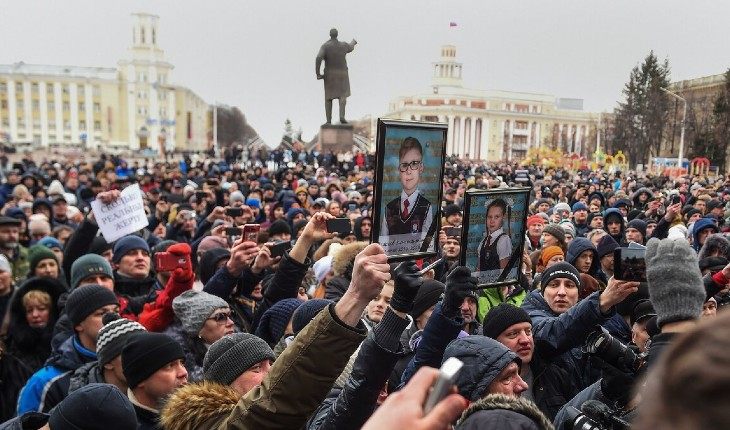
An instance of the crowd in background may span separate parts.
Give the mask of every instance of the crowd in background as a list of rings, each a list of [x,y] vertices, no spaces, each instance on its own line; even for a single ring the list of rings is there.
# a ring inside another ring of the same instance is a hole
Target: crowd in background
[[[390,265],[381,245],[372,242],[374,177],[373,158],[360,152],[347,156],[289,152],[263,159],[183,160],[174,163],[106,157],[78,161],[25,159],[15,164],[0,156],[0,423],[0,429],[78,428],[133,429],[261,428],[305,429],[461,428],[562,428],[582,413],[605,426],[629,422],[633,428],[715,428],[730,422],[724,396],[730,334],[722,309],[730,300],[730,181],[723,177],[662,177],[629,172],[571,171],[505,163],[473,163],[449,157],[444,167],[438,257]],[[505,189],[519,186],[532,188],[520,275],[515,286],[479,288],[467,268],[460,266],[464,193],[471,189]],[[148,227],[110,243],[101,235],[90,202],[115,203],[125,187],[137,183],[143,192]],[[614,276],[614,250],[634,243],[646,246],[646,282],[623,281]],[[428,412],[422,406],[443,362],[454,356],[465,364],[454,382],[456,390]],[[352,221],[349,234],[328,233],[326,220],[343,217]],[[158,255],[171,255],[178,264],[172,269],[155,267]],[[256,240],[244,237],[234,228],[260,224]],[[438,259],[436,266],[422,274],[421,268]],[[610,412],[595,414],[596,403]]]

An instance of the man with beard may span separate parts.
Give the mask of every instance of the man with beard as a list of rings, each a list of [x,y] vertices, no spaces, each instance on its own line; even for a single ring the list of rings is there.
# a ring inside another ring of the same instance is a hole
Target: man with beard
[[[482,330],[482,327],[477,318],[478,312],[478,296],[476,291],[472,290],[466,294],[460,306],[460,314],[464,322],[462,330],[471,335],[479,334]]]
[[[17,219],[5,216],[0,216],[0,252],[6,256],[12,268],[12,278],[16,284],[20,283],[27,275],[29,270],[28,249],[19,244],[19,229],[22,222]]]

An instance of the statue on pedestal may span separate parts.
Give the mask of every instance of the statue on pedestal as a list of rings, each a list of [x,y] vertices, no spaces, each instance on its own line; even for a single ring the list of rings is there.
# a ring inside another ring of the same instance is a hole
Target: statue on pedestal
[[[346,124],[345,115],[346,100],[350,95],[350,90],[348,70],[346,60],[346,54],[353,51],[357,41],[354,39],[349,43],[337,41],[338,31],[334,28],[330,30],[330,39],[322,45],[316,58],[316,75],[318,80],[324,80],[325,98],[326,124],[331,124],[332,114],[332,104],[334,99],[339,99],[339,105],[340,123]],[[324,71],[320,73],[320,67],[323,60],[325,61]]]

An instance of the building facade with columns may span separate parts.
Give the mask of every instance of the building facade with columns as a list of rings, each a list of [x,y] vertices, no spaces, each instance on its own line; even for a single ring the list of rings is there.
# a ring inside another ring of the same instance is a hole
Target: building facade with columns
[[[209,124],[207,118],[208,104],[190,89],[171,83],[170,77],[173,65],[165,60],[164,52],[158,45],[158,16],[140,13],[133,15],[132,40],[126,59],[119,61],[117,68],[42,65],[25,64],[21,62],[10,65],[0,65],[0,140],[15,146],[34,148],[72,148],[122,151],[152,149],[201,151],[206,149]]]
[[[447,154],[469,159],[490,161],[507,160],[517,160],[524,158],[529,148],[545,145],[571,153],[587,156],[595,149],[595,138],[598,115],[583,111],[583,100],[559,98],[550,95],[494,90],[482,90],[465,88],[462,83],[462,64],[456,60],[456,46],[446,45],[441,48],[441,60],[433,64],[433,76],[430,90],[419,94],[398,97],[389,104],[387,117],[406,120],[416,120],[448,123]]]

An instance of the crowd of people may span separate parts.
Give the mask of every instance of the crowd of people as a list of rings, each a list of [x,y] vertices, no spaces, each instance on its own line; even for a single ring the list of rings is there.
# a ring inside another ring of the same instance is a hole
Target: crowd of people
[[[145,160],[131,162],[103,155],[98,160],[0,160],[0,418],[0,429],[407,429],[482,428],[533,429],[572,428],[576,420],[591,420],[598,428],[681,429],[719,428],[730,421],[723,391],[728,372],[730,328],[722,309],[730,300],[730,181],[723,177],[669,177],[631,172],[571,171],[503,163],[476,163],[450,158],[445,163],[437,257],[393,263],[372,236],[374,175],[371,157],[341,158],[295,154],[284,160],[183,160],[173,163]],[[483,288],[460,262],[464,194],[471,189],[502,189],[520,186],[532,188],[519,279],[515,285]],[[109,244],[101,233],[91,201],[112,206],[131,183],[142,188],[148,226]],[[443,363],[454,356],[463,363],[450,393],[429,410],[423,408]],[[646,247],[642,263],[631,259],[631,275],[645,273],[645,282],[616,272],[615,250]],[[349,233],[328,232],[327,220],[349,218]],[[260,226],[255,238],[242,234],[251,223]]]

